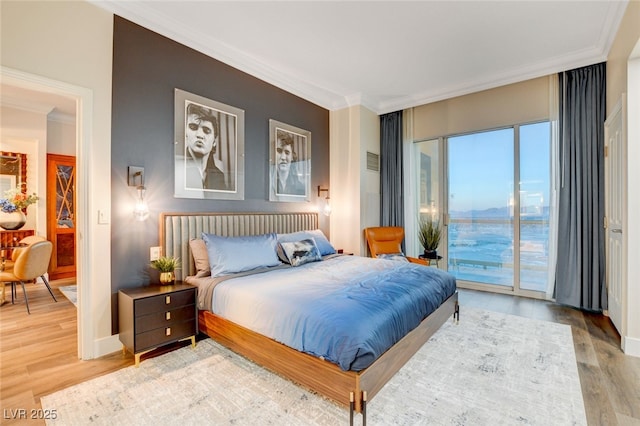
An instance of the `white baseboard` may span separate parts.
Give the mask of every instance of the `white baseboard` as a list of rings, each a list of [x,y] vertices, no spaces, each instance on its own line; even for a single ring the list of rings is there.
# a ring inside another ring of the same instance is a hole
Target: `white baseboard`
[[[105,338],[94,340],[94,357],[96,358],[116,352],[122,350],[122,344],[119,339],[119,335],[116,334]]]
[[[640,338],[634,338],[627,336],[622,336],[622,348],[625,354],[631,356],[640,357]]]

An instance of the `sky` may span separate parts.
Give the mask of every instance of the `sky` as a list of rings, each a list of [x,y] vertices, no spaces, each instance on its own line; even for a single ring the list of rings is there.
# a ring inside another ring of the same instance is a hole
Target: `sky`
[[[484,210],[490,208],[502,208],[508,206],[513,193],[514,171],[514,128],[503,129],[452,137],[448,137],[449,201],[449,211]],[[520,126],[520,180],[523,193],[521,204],[544,206],[549,205],[550,127],[548,122]]]

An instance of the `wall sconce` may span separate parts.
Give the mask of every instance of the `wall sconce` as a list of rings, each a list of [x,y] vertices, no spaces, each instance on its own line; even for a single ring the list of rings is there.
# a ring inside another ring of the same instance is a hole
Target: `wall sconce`
[[[327,216],[330,216],[332,210],[330,204],[329,189],[327,188],[323,188],[322,189],[320,185],[318,185],[318,197],[320,197],[322,191],[327,193],[327,195],[325,198],[325,205],[323,209],[323,214]]]
[[[134,216],[137,221],[145,221],[149,215],[149,208],[144,198],[146,190],[144,183],[144,167],[130,166],[128,168],[128,186],[136,186],[138,193],[138,197],[133,212]]]

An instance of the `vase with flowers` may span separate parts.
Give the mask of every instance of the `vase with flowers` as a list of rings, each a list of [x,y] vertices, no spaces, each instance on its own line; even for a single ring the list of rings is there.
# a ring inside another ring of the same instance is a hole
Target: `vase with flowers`
[[[29,205],[36,203],[39,198],[35,193],[29,194],[24,193],[19,186],[5,191],[3,198],[0,198],[0,227],[6,230],[16,230],[22,228],[26,222],[26,216],[24,212]]]

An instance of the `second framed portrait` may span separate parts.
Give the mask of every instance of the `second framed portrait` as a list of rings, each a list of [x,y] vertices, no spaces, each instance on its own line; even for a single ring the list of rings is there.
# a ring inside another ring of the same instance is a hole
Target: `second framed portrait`
[[[244,200],[244,111],[179,89],[175,89],[175,184],[174,193],[175,197],[186,198],[237,200]]]
[[[270,165],[269,172],[270,176],[269,195],[269,201],[294,202],[310,201],[311,153],[311,132],[274,120],[269,120]]]

